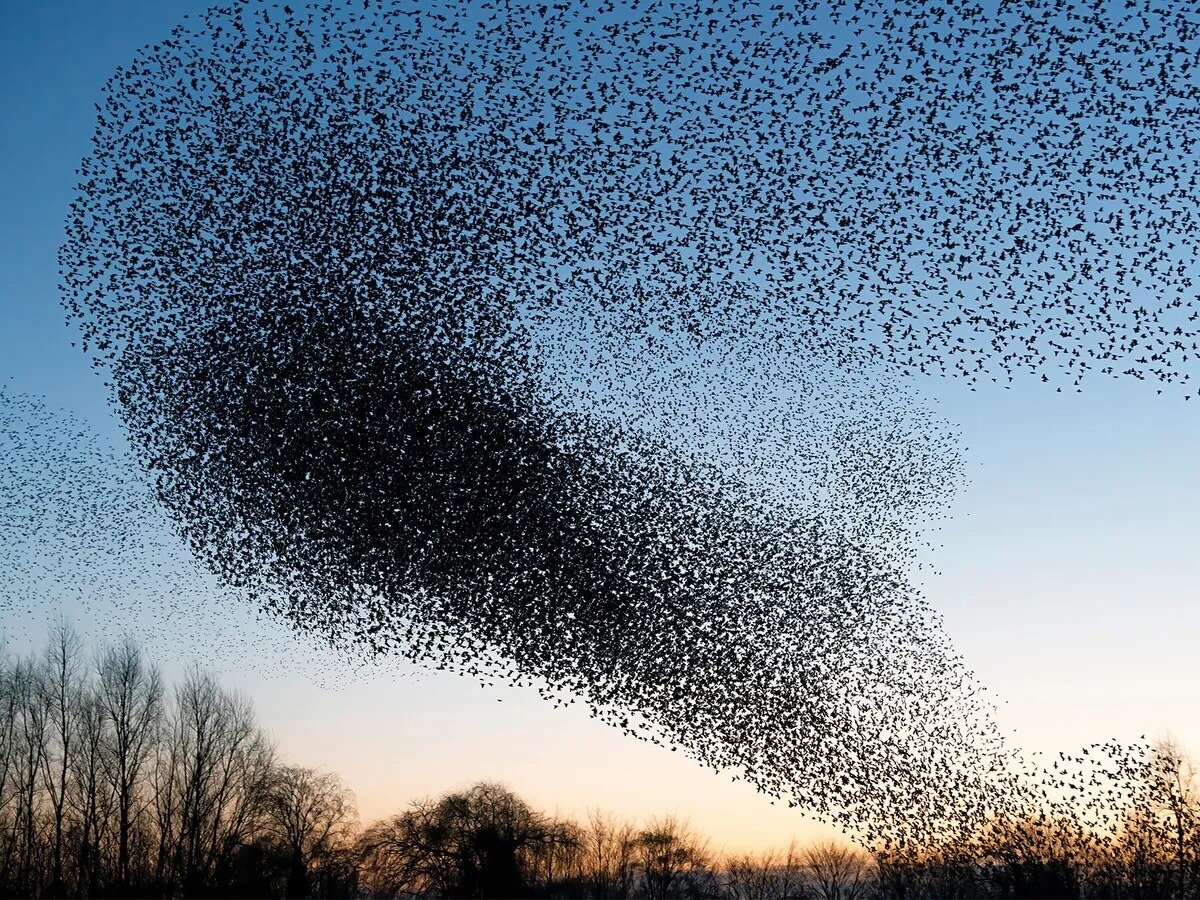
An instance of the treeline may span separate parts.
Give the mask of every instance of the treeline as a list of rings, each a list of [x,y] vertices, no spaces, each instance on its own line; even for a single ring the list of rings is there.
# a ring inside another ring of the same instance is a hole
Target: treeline
[[[467,790],[413,803],[406,811],[367,828],[358,840],[361,888],[366,897],[418,896],[447,897],[641,898],[645,900],[773,900],[777,898],[824,898],[844,900],[867,897],[875,883],[871,858],[864,853],[835,843],[799,849],[794,844],[782,853],[721,857],[704,837],[683,820],[668,816],[635,825],[595,811],[580,822],[553,818],[538,812],[501,785],[481,782]]]
[[[647,900],[865,900],[869,898],[1200,897],[1200,809],[1192,766],[1178,749],[1165,744],[1122,774],[1126,789],[1117,792],[1100,780],[1104,816],[1072,800],[1023,821],[993,822],[985,833],[953,845],[874,853],[832,843],[738,856],[722,854],[684,821],[671,816],[633,824],[596,812],[576,821],[542,814],[501,785],[484,783],[437,798],[417,800],[395,815],[360,829],[353,796],[334,775],[283,762],[258,724],[250,701],[195,670],[172,688],[131,641],[92,652],[65,625],[35,657],[0,660],[0,895],[40,897],[246,897],[643,898]]]
[[[352,795],[331,775],[281,762],[246,697],[223,689],[211,675],[192,670],[173,689],[130,640],[92,654],[68,626],[58,627],[42,653],[27,659],[5,658],[0,664],[0,895],[38,897],[185,897],[354,896],[357,892],[357,863],[354,851],[355,810]]]
[[[557,819],[538,813],[500,785],[484,784],[434,800],[417,801],[405,812],[367,828],[358,840],[360,887],[367,896],[605,898],[656,900],[943,900],[975,898],[1200,898],[1200,810],[1192,766],[1173,746],[1162,745],[1136,766],[1137,783],[1096,783],[1108,809],[1056,807],[1022,820],[992,821],[982,833],[941,846],[872,852],[836,842],[742,855],[721,854],[685,822],[669,816],[637,825],[594,813],[581,822]],[[1104,829],[1085,825],[1105,821]]]

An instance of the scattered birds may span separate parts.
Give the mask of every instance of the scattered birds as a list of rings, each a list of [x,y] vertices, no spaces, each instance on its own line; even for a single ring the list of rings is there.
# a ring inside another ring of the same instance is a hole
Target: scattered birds
[[[219,658],[227,668],[265,679],[283,678],[285,660],[291,675],[301,674],[314,684],[334,686],[360,682],[369,674],[362,658],[331,646],[321,636],[278,627],[264,628],[263,613],[240,592],[212,578],[181,542],[141,471],[126,449],[97,435],[90,424],[37,398],[0,385],[0,573],[0,612],[5,616],[5,647],[10,650],[43,640],[45,627],[65,618],[100,642],[116,643],[129,636],[179,666]],[[375,676],[393,679],[410,674],[406,665],[371,663]]]

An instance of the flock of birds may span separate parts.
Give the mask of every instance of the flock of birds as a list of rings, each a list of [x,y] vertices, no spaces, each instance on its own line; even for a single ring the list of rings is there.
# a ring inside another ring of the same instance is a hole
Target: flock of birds
[[[139,462],[184,544],[220,580],[303,630],[365,657],[399,656],[481,678],[534,684],[639,737],[676,748],[877,843],[927,842],[1045,802],[1058,777],[1028,767],[996,727],[990,704],[911,581],[912,560],[962,474],[957,434],[920,401],[906,377],[918,372],[1007,381],[1025,372],[1074,388],[1092,370],[1184,387],[1196,349],[1197,133],[1200,13],[1149,0],[1112,4],[1019,0],[1001,6],[864,0],[374,2],[345,7],[297,3],[217,6],[143,51],[108,82],[60,251],[63,304],[111,390]]]

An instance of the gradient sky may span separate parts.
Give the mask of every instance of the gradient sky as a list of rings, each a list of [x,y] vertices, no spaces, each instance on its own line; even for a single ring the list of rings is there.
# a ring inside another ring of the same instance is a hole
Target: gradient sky
[[[1058,393],[1030,377],[1005,390],[927,378],[917,384],[963,432],[968,478],[920,581],[968,662],[1005,703],[1003,718],[1023,747],[1055,751],[1097,740],[1170,732],[1200,751],[1196,696],[1200,681],[1200,531],[1195,513],[1200,496],[1200,407],[1144,384],[1095,380],[1081,393]],[[150,595],[123,609],[80,608],[53,597],[30,609],[0,611],[13,644],[41,638],[47,621],[63,611],[87,634],[131,630],[172,675],[195,659],[249,693],[285,756],[339,771],[357,793],[364,819],[388,813],[412,797],[486,778],[501,779],[539,805],[571,813],[595,804],[632,818],[673,811],[688,816],[728,850],[747,849],[823,832],[799,815],[672,752],[626,739],[576,708],[553,709],[528,691],[483,687],[451,675],[419,672],[400,664],[358,671],[294,641],[282,626],[221,604],[170,624],[169,611]],[[0,4],[0,172],[0,268],[0,382],[78,415],[101,434],[120,439],[98,378],[71,342],[56,295],[56,252],[76,164],[86,149],[100,87],[113,68],[202,4],[177,0],[50,1]]]

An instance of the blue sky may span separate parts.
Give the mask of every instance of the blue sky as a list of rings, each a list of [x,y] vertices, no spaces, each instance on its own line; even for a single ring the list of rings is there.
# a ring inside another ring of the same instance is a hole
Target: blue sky
[[[917,384],[962,431],[969,477],[920,574],[926,591],[971,666],[1006,703],[1004,719],[1025,746],[1054,750],[1094,740],[1170,730],[1200,751],[1195,695],[1200,683],[1200,608],[1199,497],[1200,406],[1145,384],[1096,379],[1081,393],[1060,393],[1032,378],[1018,378],[1010,390],[928,378]],[[109,611],[110,624],[138,631],[171,671],[196,658],[250,692],[286,754],[341,771],[363,800],[364,815],[381,814],[410,796],[489,776],[506,780],[540,802],[570,810],[595,802],[635,816],[667,811],[688,813],[731,849],[812,832],[803,819],[668,752],[626,741],[575,710],[552,710],[527,693],[411,671],[401,664],[363,672],[313,658],[321,651],[295,646],[281,628],[246,611],[219,607],[182,629],[153,631],[150,598],[139,608]],[[6,174],[0,186],[0,382],[67,409],[116,441],[120,437],[99,379],[72,344],[56,294],[56,253],[76,163],[85,151],[100,86],[112,69],[200,4],[173,1],[93,2],[6,3],[0,7],[0,170]],[[48,598],[44,609],[7,611],[3,626],[11,636],[36,635],[62,605]],[[87,630],[105,611],[66,609]],[[298,651],[312,664],[291,666]]]

